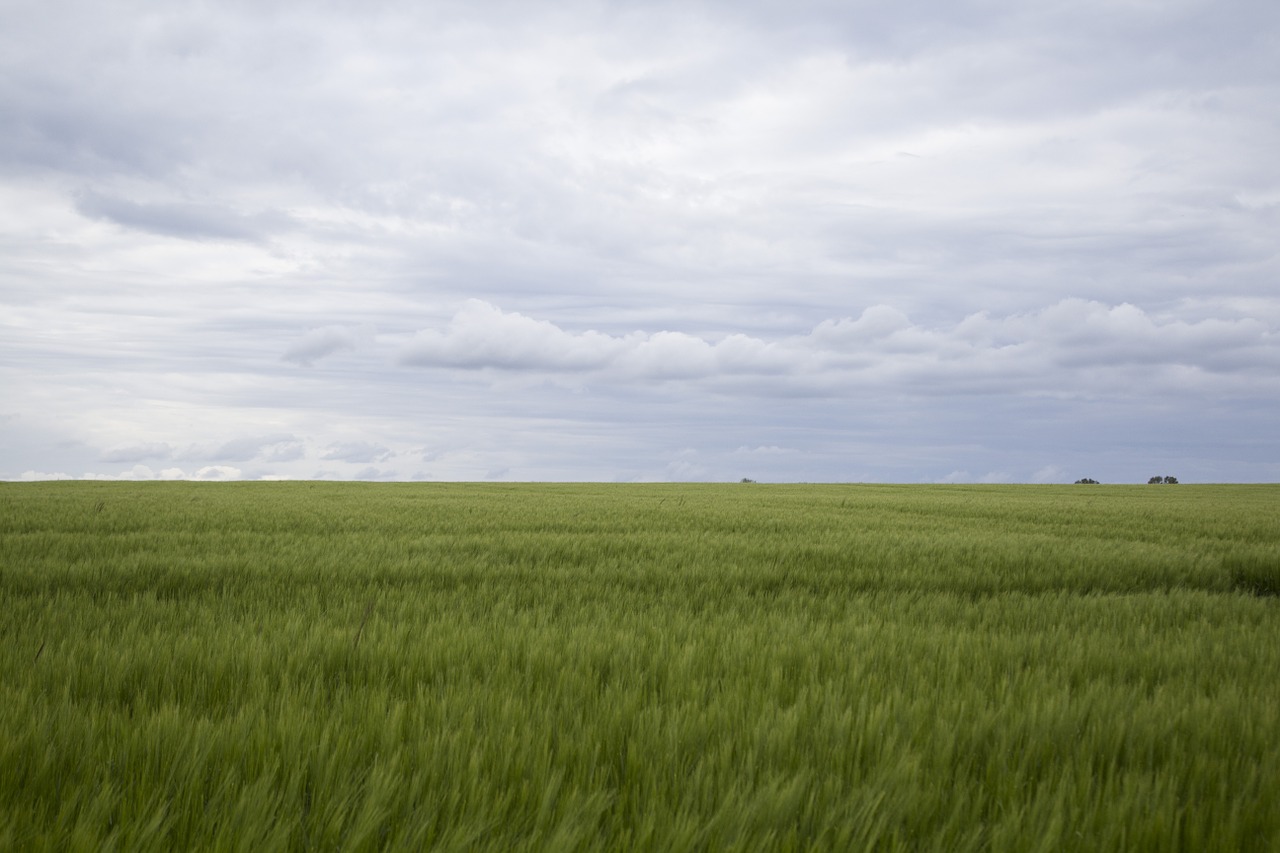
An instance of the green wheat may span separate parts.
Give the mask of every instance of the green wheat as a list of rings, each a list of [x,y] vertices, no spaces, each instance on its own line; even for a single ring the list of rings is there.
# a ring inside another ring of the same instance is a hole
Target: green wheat
[[[0,849],[883,850],[1232,850],[1280,848],[1280,522],[1280,486],[1095,487],[55,483],[0,486]]]

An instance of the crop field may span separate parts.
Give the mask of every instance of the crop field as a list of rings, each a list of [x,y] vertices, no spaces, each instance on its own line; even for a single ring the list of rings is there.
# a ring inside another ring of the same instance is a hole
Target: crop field
[[[989,486],[233,483],[0,483],[0,849],[9,850],[1090,850],[1280,850],[1280,486]]]

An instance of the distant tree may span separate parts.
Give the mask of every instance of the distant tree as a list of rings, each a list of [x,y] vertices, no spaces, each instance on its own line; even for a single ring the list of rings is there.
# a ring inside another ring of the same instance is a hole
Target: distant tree
[[[1099,481],[1091,478],[1083,478],[1076,481],[1075,480],[1075,484],[1099,484]]]
[[[1148,484],[1160,484],[1164,482],[1164,478],[1159,476],[1155,476],[1148,479]]]
[[[753,479],[744,477],[740,481],[740,483],[745,484],[752,484],[757,482]]]
[[[1163,480],[1164,484],[1178,484],[1178,478],[1171,476],[1165,476]]]
[[[1148,479],[1148,484],[1178,484],[1178,478],[1171,476],[1155,476]]]

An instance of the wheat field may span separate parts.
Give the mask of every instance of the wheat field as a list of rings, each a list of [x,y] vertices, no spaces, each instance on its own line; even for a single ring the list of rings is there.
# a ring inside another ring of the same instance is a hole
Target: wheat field
[[[1280,486],[999,486],[237,483],[0,483],[0,850],[1267,850],[1280,845]]]

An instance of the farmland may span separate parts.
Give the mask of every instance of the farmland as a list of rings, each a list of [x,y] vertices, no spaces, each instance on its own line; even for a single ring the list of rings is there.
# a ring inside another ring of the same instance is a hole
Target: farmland
[[[1280,486],[991,486],[237,483],[0,483],[0,849],[915,850],[1280,849]]]

